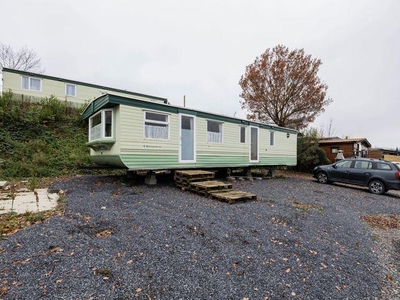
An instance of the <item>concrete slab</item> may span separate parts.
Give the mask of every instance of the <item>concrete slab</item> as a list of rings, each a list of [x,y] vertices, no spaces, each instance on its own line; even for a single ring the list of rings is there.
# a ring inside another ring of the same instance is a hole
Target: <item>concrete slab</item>
[[[2,214],[14,212],[19,214],[27,212],[37,212],[41,211],[50,210],[56,207],[59,196],[57,193],[49,193],[47,189],[37,189],[33,192],[17,192],[14,199],[7,195],[8,194],[0,193],[0,213]],[[5,200],[1,200],[2,199],[7,199]]]
[[[0,181],[0,189],[4,189],[7,184],[7,181]]]

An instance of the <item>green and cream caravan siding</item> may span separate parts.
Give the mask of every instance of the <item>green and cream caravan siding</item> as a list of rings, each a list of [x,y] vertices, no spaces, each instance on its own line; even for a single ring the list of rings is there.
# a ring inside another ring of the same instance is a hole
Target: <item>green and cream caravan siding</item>
[[[179,169],[186,168],[215,168],[257,166],[295,166],[297,162],[297,131],[272,125],[229,117],[171,105],[127,98],[111,94],[107,94],[96,99],[88,105],[83,113],[83,118],[89,120],[89,140],[87,144],[91,149],[91,155],[95,163],[102,165],[110,165],[135,170]]]
[[[92,84],[56,77],[39,74],[17,70],[7,68],[3,68],[2,72],[3,82],[2,92],[7,92],[11,90],[15,95],[23,95],[24,98],[28,97],[34,100],[38,100],[52,96],[56,96],[60,100],[67,101],[74,105],[80,105],[88,103],[102,95],[110,93],[129,98],[163,103],[167,103],[167,99],[153,96],[136,93],[124,90],[118,89]]]

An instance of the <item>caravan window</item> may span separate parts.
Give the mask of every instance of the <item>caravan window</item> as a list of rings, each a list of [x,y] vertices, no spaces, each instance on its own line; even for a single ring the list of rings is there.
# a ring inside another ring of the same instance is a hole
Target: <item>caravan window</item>
[[[104,126],[104,137],[112,137],[112,111],[110,110],[105,110],[104,113],[104,121],[105,119]]]
[[[245,143],[246,141],[246,127],[242,126],[240,128],[240,143]]]
[[[270,146],[274,146],[275,144],[275,133],[274,131],[270,131]]]
[[[145,138],[152,139],[157,139],[168,140],[169,138],[169,115],[152,112],[145,112],[144,136]]]
[[[42,83],[41,79],[32,77],[25,76],[21,76],[21,85],[22,89],[37,91],[39,91],[40,92],[42,88]]]
[[[65,92],[66,96],[76,97],[76,85],[70,84],[66,84],[65,87]]]
[[[207,121],[207,142],[212,143],[222,143],[222,136],[223,138],[222,131],[222,122],[210,121],[211,120]]]
[[[112,125],[113,121],[113,110],[111,109],[106,109],[100,111],[91,117],[90,116],[89,123],[89,141],[92,141],[97,139],[106,138],[112,138],[113,136],[113,129]]]

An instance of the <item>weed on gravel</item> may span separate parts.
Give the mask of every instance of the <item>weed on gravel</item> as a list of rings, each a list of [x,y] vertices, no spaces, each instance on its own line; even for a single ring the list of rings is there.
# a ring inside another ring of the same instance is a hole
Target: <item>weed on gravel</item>
[[[372,226],[377,227],[381,229],[390,229],[388,228],[399,229],[400,227],[400,216],[398,215],[364,215],[366,216],[361,216],[362,219]]]

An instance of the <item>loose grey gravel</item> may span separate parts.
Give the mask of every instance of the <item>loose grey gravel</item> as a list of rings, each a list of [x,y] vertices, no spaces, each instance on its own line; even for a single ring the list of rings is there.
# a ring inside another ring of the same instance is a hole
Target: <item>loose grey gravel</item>
[[[395,191],[382,196],[370,194],[367,189],[336,185],[322,185],[310,178],[291,177],[283,179],[233,182],[234,189],[256,193],[259,199],[231,205],[178,189],[171,180],[159,180],[159,185],[151,187],[141,184],[130,186],[117,176],[78,176],[69,180],[56,182],[54,188],[66,191],[65,214],[26,228],[0,242],[0,299],[396,299],[400,297],[397,291],[398,256],[394,258],[395,247],[383,252],[382,239],[359,217],[369,214],[400,214],[400,195]],[[384,267],[385,261],[391,264],[390,268]],[[389,238],[389,242],[400,243]]]

